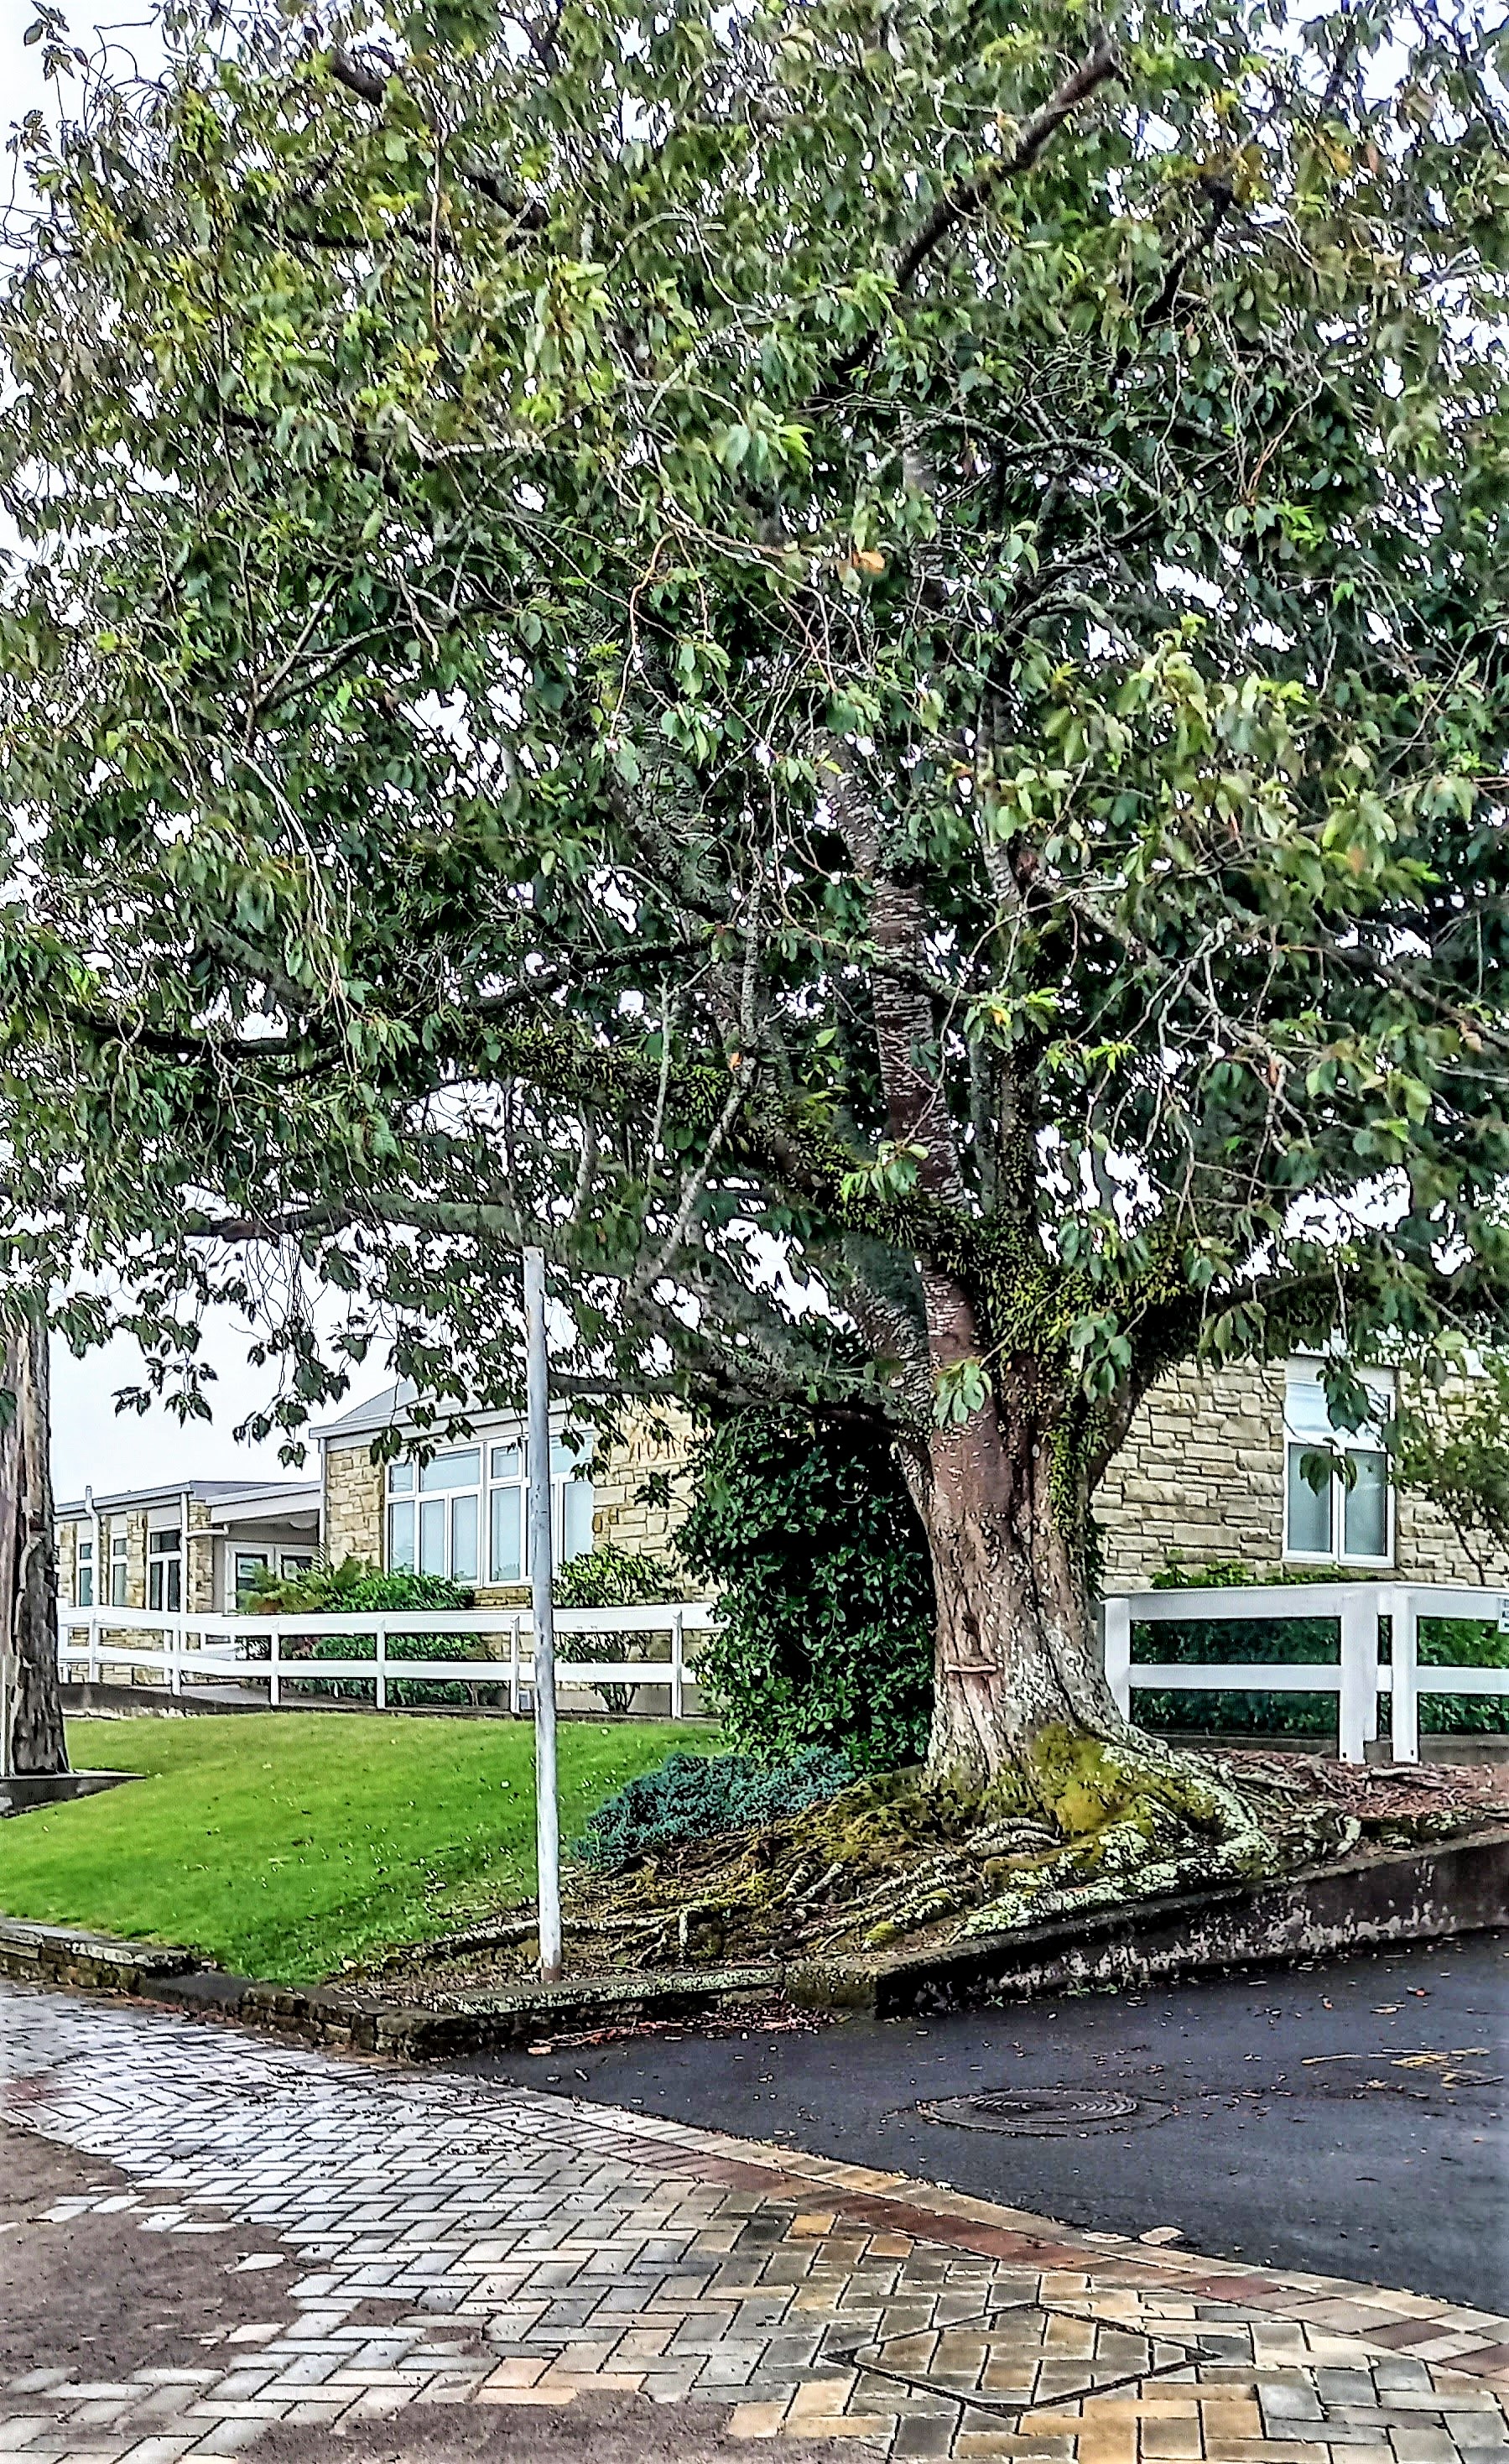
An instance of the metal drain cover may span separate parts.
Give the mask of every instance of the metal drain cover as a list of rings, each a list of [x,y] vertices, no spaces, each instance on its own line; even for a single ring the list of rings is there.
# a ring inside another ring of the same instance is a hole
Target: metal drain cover
[[[955,2126],[1026,2136],[1058,2136],[1138,2126],[1163,2120],[1169,2108],[1122,2092],[1023,2088],[923,2101],[916,2109],[924,2120]]]

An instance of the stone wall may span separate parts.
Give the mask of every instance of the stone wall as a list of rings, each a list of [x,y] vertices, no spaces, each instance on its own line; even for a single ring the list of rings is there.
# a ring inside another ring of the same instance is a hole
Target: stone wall
[[[1106,1589],[1145,1586],[1174,1550],[1193,1566],[1214,1560],[1236,1560],[1257,1573],[1282,1563],[1285,1468],[1284,1363],[1215,1369],[1186,1364],[1156,1383],[1136,1415],[1128,1438],[1097,1494],[1095,1511],[1102,1528]],[[1394,1571],[1409,1580],[1509,1588],[1509,1555],[1481,1537],[1468,1550],[1436,1507],[1407,1491],[1396,1497]]]
[[[668,1405],[626,1415],[622,1436],[594,1465],[594,1545],[612,1545],[627,1551],[670,1558],[674,1535],[689,1511],[690,1501],[688,1457],[693,1430],[689,1416]],[[642,1494],[654,1476],[664,1476],[667,1485],[667,1502],[658,1504]]]
[[[380,1566],[384,1562],[383,1508],[385,1467],[372,1461],[369,1441],[362,1440],[347,1446],[327,1448],[324,1459],[324,1497],[323,1548],[326,1558],[334,1566],[352,1555]]]
[[[687,1463],[692,1425],[685,1412],[658,1406],[653,1412],[641,1408],[625,1415],[621,1435],[601,1447],[592,1463],[594,1544],[669,1559],[672,1537],[690,1506]],[[325,1451],[324,1549],[332,1564],[350,1553],[382,1564],[384,1556],[384,1468],[372,1463],[367,1440],[359,1440]],[[528,1586],[482,1584],[476,1590],[480,1605],[528,1605]],[[643,1494],[654,1475],[665,1475],[669,1490],[665,1504],[652,1501]]]
[[[1283,1413],[1285,1372],[1279,1364],[1220,1370],[1184,1365],[1154,1384],[1135,1416],[1127,1438],[1096,1495],[1095,1508],[1103,1533],[1106,1588],[1145,1586],[1161,1568],[1171,1550],[1193,1562],[1234,1558],[1256,1570],[1279,1564],[1282,1550],[1284,1485]]]

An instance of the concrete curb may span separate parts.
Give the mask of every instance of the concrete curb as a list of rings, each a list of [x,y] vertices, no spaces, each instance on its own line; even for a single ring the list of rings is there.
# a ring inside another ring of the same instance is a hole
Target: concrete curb
[[[1396,1854],[1356,1856],[1280,1881],[1236,1884],[932,1949],[791,1965],[765,1963],[698,1970],[621,1972],[549,1985],[525,1981],[490,1991],[437,1993],[426,2007],[339,1985],[288,1987],[227,1973],[186,1949],[0,1917],[0,1975],[38,1984],[115,1991],[319,2045],[426,2062],[520,2047],[542,2035],[646,2020],[694,2020],[723,2006],[784,1995],[809,2010],[858,2011],[884,2018],[1269,1963],[1389,1943],[1442,1939],[1509,1922],[1509,1824]]]

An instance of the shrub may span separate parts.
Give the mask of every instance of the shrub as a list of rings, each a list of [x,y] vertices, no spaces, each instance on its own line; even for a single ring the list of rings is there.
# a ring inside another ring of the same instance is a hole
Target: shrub
[[[279,1617],[301,1611],[313,1615],[379,1614],[408,1609],[440,1613],[471,1608],[473,1592],[445,1576],[406,1572],[384,1572],[350,1556],[336,1569],[315,1568],[309,1574],[261,1585],[252,1603],[257,1613]],[[388,1683],[388,1701],[399,1705],[461,1704],[497,1698],[499,1690],[476,1681],[398,1680]],[[471,1635],[389,1635],[384,1651],[387,1661],[470,1661],[479,1656],[479,1639]],[[293,1639],[288,1647],[291,1656],[321,1660],[376,1660],[376,1637],[370,1634]],[[300,1690],[338,1699],[373,1700],[376,1682],[355,1678],[295,1679]]]
[[[693,1577],[720,1587],[719,1623],[699,1653],[698,1675],[717,1703],[726,1734],[741,1753],[786,1764],[807,1746],[840,1747],[857,1768],[892,1767],[915,1760],[925,1749],[931,1709],[933,1598],[926,1544],[890,1443],[864,1423],[832,1424],[793,1415],[751,1412],[724,1422],[702,1440],[693,1456],[694,1497],[677,1542],[679,1558]]]
[[[595,1813],[574,1853],[602,1872],[617,1872],[641,1859],[689,1841],[763,1823],[831,1796],[855,1777],[853,1767],[846,1755],[814,1748],[778,1766],[759,1763],[739,1755],[705,1757],[675,1752],[656,1770],[626,1784]]]
[[[557,1575],[553,1593],[558,1608],[614,1608],[665,1603],[676,1589],[672,1569],[662,1560],[607,1544],[569,1559]],[[574,1661],[618,1661],[647,1656],[642,1637],[609,1633],[573,1635],[563,1639],[564,1655]],[[608,1710],[623,1714],[628,1709],[633,1690],[631,1685],[609,1682],[595,1688]]]
[[[1206,1664],[1236,1659],[1256,1662],[1335,1663],[1338,1647],[1335,1620],[1300,1617],[1279,1620],[1212,1619],[1133,1627],[1133,1661]],[[1219,1733],[1324,1735],[1337,1727],[1334,1696],[1249,1691],[1192,1692],[1139,1690],[1133,1697],[1134,1716],[1148,1728],[1198,1728]],[[1291,1567],[1255,1573],[1235,1560],[1191,1568],[1171,1551],[1152,1588],[1240,1588],[1377,1579],[1350,1567]],[[1421,1665],[1509,1666],[1509,1638],[1476,1620],[1421,1618],[1417,1647]],[[1509,1730],[1509,1698],[1427,1694],[1420,1699],[1420,1728],[1431,1733]]]

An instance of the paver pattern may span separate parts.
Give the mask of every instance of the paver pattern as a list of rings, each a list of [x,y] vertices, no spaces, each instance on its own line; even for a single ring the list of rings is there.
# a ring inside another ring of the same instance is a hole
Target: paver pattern
[[[138,2464],[243,2452],[274,2421],[346,2427],[419,2405],[552,2406],[592,2389],[728,2408],[734,2438],[848,2437],[894,2458],[1038,2457],[1047,2464],[1509,2464],[1509,2321],[1408,2294],[1218,2262],[1069,2228],[934,2188],[534,2091],[291,2049],[107,2001],[0,1986],[0,2117],[116,2166],[137,2188],[59,2202],[55,2219],[126,2198],[148,2233],[233,2233],[238,2223],[283,2239],[302,2272],[289,2290],[295,2326],[257,2320],[257,2273],[246,2274],[248,2317],[200,2368],[143,2368],[116,2383],[42,2368],[0,2387],[0,2456]]]

